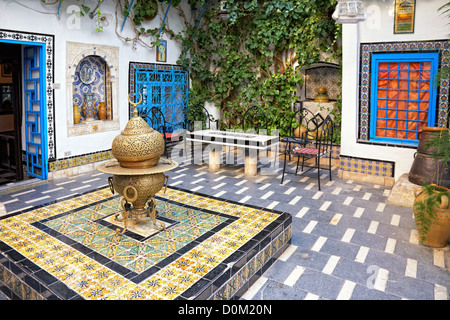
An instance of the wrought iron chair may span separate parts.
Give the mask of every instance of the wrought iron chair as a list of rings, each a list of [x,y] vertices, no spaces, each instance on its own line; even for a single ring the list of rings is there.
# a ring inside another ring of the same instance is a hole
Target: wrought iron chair
[[[242,129],[245,131],[254,129],[257,134],[259,129],[267,129],[268,127],[268,119],[266,113],[261,107],[255,105],[250,107],[244,112],[242,120]]]
[[[176,124],[173,124],[166,122],[165,117],[161,110],[157,107],[153,107],[149,109],[141,109],[140,115],[153,129],[161,133],[164,139],[165,146],[165,150],[164,154],[168,159],[169,157],[168,147],[179,141],[184,135],[184,128],[185,124],[181,122]]]
[[[329,159],[328,163],[329,179],[332,180],[331,171],[331,161],[333,130],[333,124],[330,116],[329,115],[322,121],[310,111],[304,108],[302,108],[294,114],[292,122],[298,121],[297,124],[304,124],[304,130],[297,130],[297,134],[293,131],[294,134],[284,139],[285,145],[283,170],[281,183],[283,183],[286,170],[287,157],[295,156],[297,159],[295,174],[297,174],[301,157],[302,159],[302,172],[305,173],[313,169],[317,169],[318,187],[319,191],[321,190],[320,183],[320,171],[321,167],[319,159],[328,157]],[[314,165],[308,165],[309,169],[303,172],[303,168],[305,167],[305,159],[315,159]]]
[[[204,106],[197,105],[189,108],[187,115],[188,120],[187,121],[187,127],[189,131],[193,131],[197,128],[194,127],[194,123],[197,121],[201,121],[202,125],[202,129],[219,129],[219,121],[218,119],[214,120],[212,116],[210,115],[208,111]]]

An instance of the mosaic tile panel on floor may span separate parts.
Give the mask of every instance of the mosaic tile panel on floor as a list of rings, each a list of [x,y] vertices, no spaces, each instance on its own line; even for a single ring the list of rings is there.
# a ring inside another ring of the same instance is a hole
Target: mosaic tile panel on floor
[[[151,232],[138,223],[128,228],[123,235],[115,231],[121,226],[114,218],[121,210],[119,195],[111,195],[109,188],[100,189],[62,201],[52,203],[0,218],[0,286],[7,286],[19,299],[168,299],[235,299],[244,293],[289,245],[291,237],[291,218],[289,214],[255,207],[171,188],[157,196],[158,219],[166,224],[166,230]]]

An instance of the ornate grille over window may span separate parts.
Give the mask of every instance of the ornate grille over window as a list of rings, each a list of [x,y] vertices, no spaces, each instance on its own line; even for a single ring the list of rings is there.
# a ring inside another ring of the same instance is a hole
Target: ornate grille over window
[[[437,70],[439,53],[410,53],[406,54],[394,53],[392,54],[374,54],[372,62],[371,97],[371,117],[370,140],[408,144],[417,144],[419,139],[419,132],[423,126],[434,126],[436,118],[436,89],[433,81]]]

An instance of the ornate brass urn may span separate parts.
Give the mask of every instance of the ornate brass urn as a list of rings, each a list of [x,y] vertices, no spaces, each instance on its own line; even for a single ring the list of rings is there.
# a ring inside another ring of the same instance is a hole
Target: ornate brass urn
[[[155,194],[159,192],[163,187],[168,178],[164,173],[177,167],[178,163],[169,159],[159,158],[164,151],[164,141],[162,135],[149,126],[144,119],[138,116],[137,105],[142,102],[142,95],[140,101],[136,103],[131,102],[129,97],[130,104],[134,105],[134,117],[130,119],[125,128],[113,141],[112,146],[112,155],[117,159],[104,163],[97,168],[98,171],[114,175],[108,178],[108,182],[112,193],[116,192],[123,196],[121,200],[122,212],[115,215],[114,218],[118,221],[123,221],[124,227],[122,233],[126,231],[129,219],[135,222],[144,217],[150,217],[153,223],[153,227],[159,230],[163,230],[165,226],[163,222],[157,222],[156,217],[157,213],[155,207]]]
[[[142,102],[142,95],[139,102],[135,104],[129,100],[130,103],[135,106],[134,117],[130,119],[125,128],[113,141],[112,146],[112,155],[119,161],[121,166],[128,168],[148,168],[157,165],[160,155],[163,154],[165,146],[164,144],[164,140],[161,134],[149,126],[143,118],[137,116],[137,105]]]

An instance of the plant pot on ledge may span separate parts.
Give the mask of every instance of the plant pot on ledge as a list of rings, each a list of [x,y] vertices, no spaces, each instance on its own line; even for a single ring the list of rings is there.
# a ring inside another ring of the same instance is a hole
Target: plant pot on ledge
[[[424,244],[433,247],[446,247],[450,234],[450,210],[449,206],[450,190],[441,184],[447,175],[448,169],[448,163],[450,159],[450,134],[448,129],[442,130],[433,130],[427,135],[422,134],[420,146],[419,150],[425,154],[429,154],[432,161],[432,165],[433,169],[423,183],[423,187],[417,187],[414,191],[415,200],[414,203],[414,215],[419,236],[419,240]],[[413,162],[412,172],[415,166]],[[423,137],[426,141],[422,142]],[[410,173],[410,182],[411,180],[411,171]],[[424,132],[428,130],[425,128]]]
[[[450,189],[450,171],[445,169],[448,167],[448,159],[444,164],[444,159],[440,155],[437,159],[433,154],[436,152],[442,153],[441,144],[444,139],[435,140],[433,147],[431,144],[433,143],[432,139],[439,135],[442,131],[448,131],[448,128],[436,127],[423,127],[420,133],[420,141],[410,170],[408,176],[408,180],[413,183],[421,186],[426,184],[437,183],[437,181],[431,181],[434,179],[439,179],[439,185]]]
[[[421,242],[426,245],[437,248],[446,247],[450,234],[450,211],[449,202],[450,190],[446,188],[433,184],[423,187],[417,187],[414,191],[415,200],[414,205],[414,215],[419,236]]]

